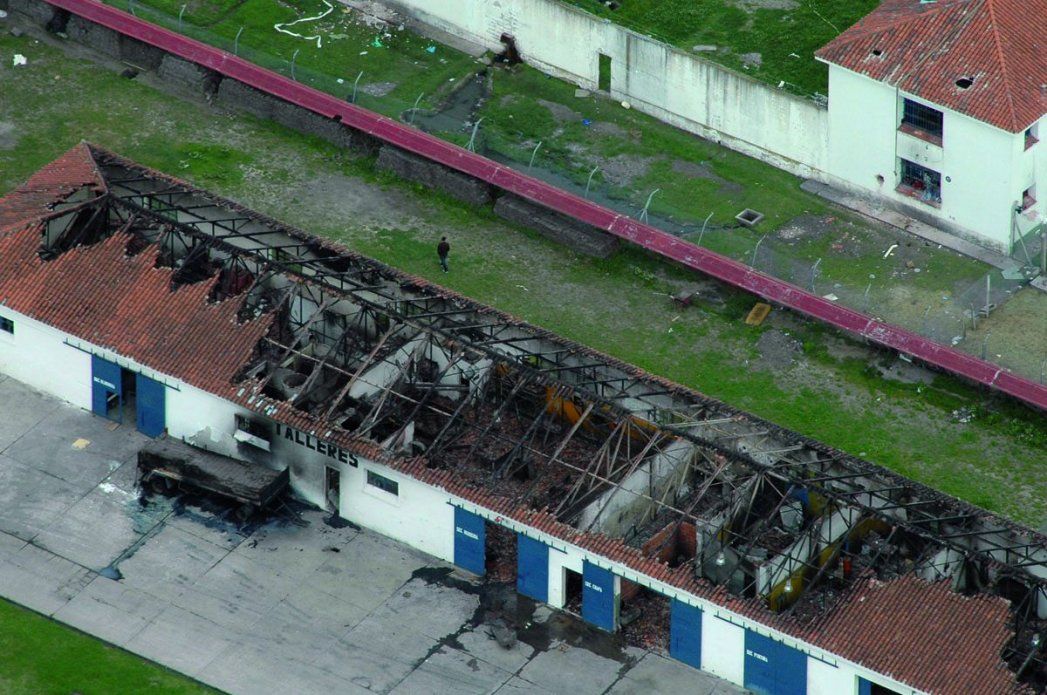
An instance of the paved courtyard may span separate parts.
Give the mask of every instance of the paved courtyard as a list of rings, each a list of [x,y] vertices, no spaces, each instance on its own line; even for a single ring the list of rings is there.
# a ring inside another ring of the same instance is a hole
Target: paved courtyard
[[[318,511],[292,505],[274,519],[242,528],[226,520],[229,511],[203,501],[142,496],[136,482],[135,453],[147,440],[130,426],[118,426],[44,395],[0,374],[0,595],[231,693],[572,693],[741,693],[737,687],[653,653],[625,647],[618,637],[600,633],[571,617],[520,598],[504,587],[481,584],[439,561],[376,534],[334,520]],[[491,634],[492,619],[517,621],[521,638],[511,650],[500,647]]]

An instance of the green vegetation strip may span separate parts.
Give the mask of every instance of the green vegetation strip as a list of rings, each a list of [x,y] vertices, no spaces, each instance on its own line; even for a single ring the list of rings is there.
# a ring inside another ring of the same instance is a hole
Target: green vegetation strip
[[[815,60],[813,53],[877,7],[879,0],[616,0],[617,9],[611,10],[603,0],[565,0],[571,4],[643,34],[652,36],[689,52],[696,46],[715,46],[714,50],[698,52],[701,56],[774,85],[784,80],[793,91],[803,94],[828,94],[828,67]]]
[[[217,692],[181,675],[9,602],[0,599],[0,691],[6,695],[68,695],[75,692],[84,695],[203,695]]]
[[[704,284],[697,304],[683,311],[673,306],[666,295],[701,279],[633,250],[604,261],[581,257],[530,232],[509,227],[484,210],[473,209],[375,172],[374,162],[267,123],[181,101],[25,38],[0,37],[0,57],[22,52],[30,65],[16,69],[0,60],[0,79],[11,98],[0,101],[0,121],[8,125],[5,145],[0,145],[0,190],[7,190],[84,137],[140,162],[177,175],[312,232],[336,238],[363,253],[448,286],[540,325],[942,490],[1037,527],[1047,521],[1047,438],[1042,415],[992,398],[955,380],[921,373],[912,383],[881,378],[880,369],[899,367],[897,363],[783,312],[774,312],[761,329],[748,328],[741,322],[754,300],[746,295]],[[452,236],[451,274],[442,274],[436,262],[434,246],[442,233]],[[765,358],[766,340],[777,337],[796,347],[780,363]]]

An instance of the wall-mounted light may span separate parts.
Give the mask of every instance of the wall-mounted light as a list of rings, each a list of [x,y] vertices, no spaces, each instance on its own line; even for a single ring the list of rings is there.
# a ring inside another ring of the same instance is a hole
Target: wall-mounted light
[[[724,552],[720,551],[715,558],[715,564],[720,567],[724,566],[726,563],[726,557]]]

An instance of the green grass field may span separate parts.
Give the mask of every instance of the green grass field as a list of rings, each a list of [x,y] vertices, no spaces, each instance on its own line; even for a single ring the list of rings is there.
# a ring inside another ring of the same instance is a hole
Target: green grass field
[[[84,138],[141,162],[174,174],[309,231],[335,238],[368,255],[435,281],[538,324],[942,490],[1037,528],[1047,522],[1047,438],[1042,415],[991,398],[953,379],[937,376],[929,383],[908,383],[881,378],[877,369],[890,361],[825,330],[776,311],[760,329],[747,328],[742,320],[754,300],[743,293],[707,291],[695,306],[683,312],[672,306],[665,294],[695,282],[694,276],[633,250],[604,261],[581,257],[530,232],[505,225],[485,210],[475,210],[375,171],[374,162],[271,124],[182,101],[29,38],[4,35],[0,35],[0,59],[17,52],[27,56],[30,64],[16,72],[9,60],[0,60],[0,196]],[[42,694],[202,693],[210,691],[169,671],[0,600],[0,693],[16,695]],[[800,344],[793,366],[770,368],[761,358],[757,343],[767,331],[785,332]],[[452,235],[452,273],[441,273],[432,251],[441,234]],[[975,419],[963,424],[951,413],[971,407]]]
[[[784,80],[795,91],[805,94],[818,93],[827,94],[828,84],[827,66],[815,60],[813,53],[878,6],[878,0],[618,0],[619,9],[612,10],[600,0],[565,0],[587,11],[689,51],[696,45],[715,45],[719,49],[699,55],[775,85]],[[760,65],[744,67],[743,54],[760,54]]]
[[[1047,521],[1047,479],[1039,473],[1047,463],[1047,438],[1042,415],[992,399],[955,380],[939,376],[930,383],[906,383],[880,378],[876,369],[886,360],[824,329],[776,311],[766,326],[751,330],[741,322],[754,299],[742,293],[719,290],[722,301],[704,301],[682,313],[665,296],[699,278],[631,249],[604,261],[582,257],[534,234],[504,225],[488,211],[472,209],[376,172],[373,162],[274,125],[181,101],[82,61],[69,59],[56,49],[4,35],[0,39],[0,56],[20,52],[31,61],[14,80],[10,63],[0,63],[0,81],[11,98],[0,101],[0,122],[10,123],[16,140],[0,151],[0,190],[7,190],[84,137],[145,164],[168,171],[304,229],[344,241],[349,246],[412,273],[425,276],[547,328],[943,490],[1037,527]],[[773,369],[759,359],[758,340],[768,329],[786,332],[803,346],[794,366]],[[453,273],[441,274],[431,251],[441,234],[452,234]],[[951,412],[969,406],[977,412],[972,423],[958,422]],[[63,100],[52,98],[56,75],[61,79]]]
[[[0,691],[5,695],[67,695],[78,692],[82,695],[203,695],[217,692],[185,677],[6,601],[0,599]]]
[[[232,51],[235,45],[240,56],[265,67],[288,74],[293,57],[296,78],[343,98],[351,96],[356,78],[360,76],[357,103],[390,116],[397,116],[412,106],[420,95],[419,107],[433,106],[458,81],[476,72],[480,67],[471,56],[408,31],[392,28],[387,31],[356,20],[347,8],[336,2],[333,10],[320,20],[301,23],[284,28],[305,37],[320,37],[320,42],[279,33],[273,26],[321,15],[328,9],[320,0],[292,0],[286,3],[267,0],[195,0],[187,4],[182,24],[176,20],[182,5],[181,0],[133,0],[134,13],[141,18],[182,32],[201,41]],[[105,0],[109,4],[126,11],[127,0]]]

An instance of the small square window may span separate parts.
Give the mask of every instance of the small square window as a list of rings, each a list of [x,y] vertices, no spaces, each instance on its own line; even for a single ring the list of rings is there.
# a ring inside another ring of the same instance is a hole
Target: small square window
[[[14,322],[11,320],[4,317],[0,316],[0,331],[2,331],[14,335]]]
[[[1038,124],[1035,124],[1027,129],[1024,134],[1024,149],[1028,150],[1039,141],[1038,136]]]
[[[367,482],[368,484],[394,496],[398,496],[398,483],[373,471],[367,470]]]

